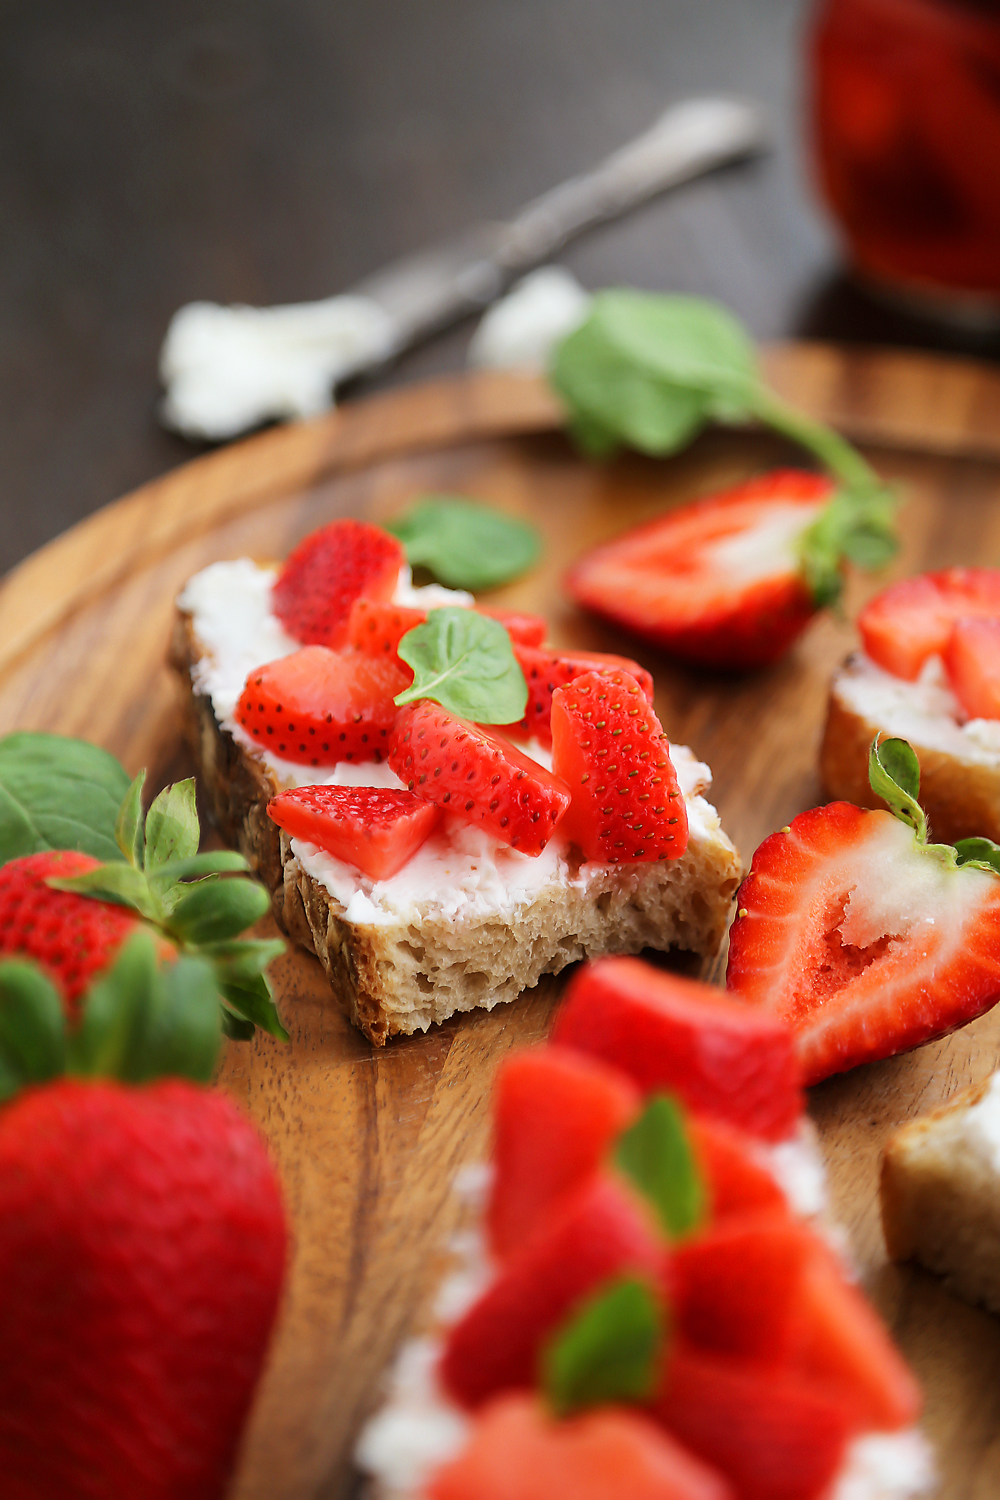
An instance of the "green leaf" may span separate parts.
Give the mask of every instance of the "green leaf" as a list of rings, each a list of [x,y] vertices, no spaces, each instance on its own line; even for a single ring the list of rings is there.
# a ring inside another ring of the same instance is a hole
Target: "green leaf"
[[[142,804],[142,794],[147,772],[143,769],[138,774],[130,786],[120,807],[115,827],[115,838],[121,852],[129,863],[138,868],[142,869],[145,840],[145,823]]]
[[[81,1023],[70,1039],[68,1050],[68,1071],[77,1075],[114,1077],[127,1080],[147,1076],[145,1047],[147,1030],[155,1003],[158,978],[157,954],[154,936],[148,928],[139,928],[126,941],[112,967],[91,986],[83,1002]]]
[[[264,975],[259,975],[220,980],[217,974],[218,987],[229,1008],[245,1021],[250,1022],[282,1041],[289,1041],[289,1036],[282,1024],[274,1003],[270,987]]]
[[[263,972],[273,960],[283,955],[287,950],[286,944],[280,939],[244,939],[203,945],[199,951],[201,955],[213,963],[218,974],[229,979],[249,979]]]
[[[73,877],[49,877],[46,883],[54,889],[69,891],[113,902],[130,908],[151,919],[155,919],[158,913],[145,876],[130,865],[119,862],[103,865]]]
[[[77,849],[104,861],[122,858],[114,835],[118,810],[129,787],[128,777],[118,762],[105,751],[82,741],[49,734],[19,732],[0,739],[0,864],[20,856],[52,849]]]
[[[208,1082],[215,1065],[222,1033],[222,1017],[214,969],[210,962],[199,956],[183,956],[159,971],[143,1043],[132,1059],[132,1081],[167,1075],[182,1076],[201,1082]]]
[[[248,1022],[237,1016],[224,1005],[220,1010],[222,1030],[224,1035],[232,1041],[249,1041],[254,1037],[256,1029],[252,1022]]]
[[[210,879],[185,887],[170,916],[168,930],[179,936],[185,945],[192,946],[223,941],[235,937],[266,914],[270,907],[270,898],[262,886],[248,879],[232,878],[223,880]]]
[[[703,1221],[706,1211],[705,1192],[679,1108],[670,1097],[659,1095],[652,1098],[636,1122],[619,1137],[614,1156],[616,1165],[652,1204],[664,1229],[674,1238],[689,1233]]]
[[[420,499],[407,513],[385,524],[404,544],[410,565],[427,567],[444,585],[475,591],[492,588],[518,577],[534,565],[542,549],[539,534],[533,526],[493,508],[457,496],[433,495]]]
[[[161,867],[172,861],[189,859],[197,853],[200,840],[200,828],[196,805],[195,784],[192,777],[164,788],[152,803],[146,816],[144,869],[148,875],[159,873]]]
[[[414,683],[394,699],[400,705],[418,699],[431,698],[452,713],[478,723],[511,724],[523,717],[527,702],[527,688],[522,671],[514,655],[509,635],[499,622],[470,609],[446,608],[431,611],[425,623],[404,634],[397,649],[401,658],[414,669]]]
[[[884,800],[895,817],[915,828],[918,843],[927,844],[928,830],[926,817],[918,801],[920,781],[920,770],[918,758],[909,743],[902,739],[892,738],[880,742],[877,736],[872,744],[869,759],[869,780],[872,791]]]
[[[244,856],[233,850],[216,850],[195,854],[182,859],[172,859],[157,867],[154,878],[157,884],[197,878],[218,873],[245,873],[250,869]]]
[[[559,1418],[601,1404],[643,1402],[655,1394],[664,1335],[662,1311],[651,1289],[637,1279],[625,1278],[607,1285],[589,1299],[543,1348],[541,1354],[542,1385],[550,1405]]]
[[[843,587],[842,563],[845,558],[866,569],[875,569],[884,566],[898,548],[895,526],[896,498],[888,489],[866,487],[859,490],[841,489],[824,509],[814,524],[804,532],[800,542],[800,553],[804,577],[818,607],[825,607],[835,602]]]
[[[1000,875],[1000,845],[984,837],[971,837],[958,841],[955,845],[958,866],[971,865],[978,868],[992,870]]]
[[[10,1097],[26,1084],[44,1082],[63,1073],[65,1064],[66,1028],[62,1001],[51,982],[35,965],[18,960],[0,962],[0,1101]]]

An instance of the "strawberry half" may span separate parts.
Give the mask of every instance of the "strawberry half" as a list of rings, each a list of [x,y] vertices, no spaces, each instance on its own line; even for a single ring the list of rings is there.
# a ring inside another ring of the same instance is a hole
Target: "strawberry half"
[[[297,764],[329,765],[344,761],[382,761],[397,714],[394,697],[408,686],[407,671],[390,660],[372,658],[358,653],[338,653],[321,646],[309,646],[251,672],[235,709],[235,719],[260,747]]]
[[[1000,618],[1000,569],[955,567],[905,580],[883,591],[864,608],[857,621],[867,655],[891,674],[914,681],[929,656],[945,653],[957,620]]]
[[[688,846],[687,808],[670,758],[667,739],[640,683],[626,671],[605,673],[589,672],[554,693],[552,703],[553,770],[571,790],[572,802],[564,823],[564,833],[582,849],[585,859],[605,862],[650,861],[680,857]]]
[[[454,715],[430,700],[419,700],[400,710],[389,744],[388,763],[408,788],[424,800],[438,804],[471,824],[482,826],[490,835],[528,855],[540,854],[569,806],[570,794],[564,783],[499,736]]]
[[[360,596],[387,601],[391,598],[406,557],[401,543],[390,534],[370,524],[345,517],[307,536],[289,556],[273,587],[272,608],[288,632],[303,643],[339,647],[346,641],[350,610],[354,600]]]
[[[1000,616],[993,618],[961,619],[955,623],[944,654],[945,664],[952,689],[970,718],[1000,719]]]
[[[681,507],[584,555],[569,572],[565,584],[576,602],[689,662],[725,668],[754,668],[777,660],[810,620],[817,607],[802,574],[797,545],[833,495],[832,483],[823,476],[792,470],[779,470]]]
[[[561,652],[514,644],[514,654],[523,672],[528,690],[528,700],[525,714],[520,722],[503,727],[505,733],[537,739],[546,747],[552,744],[551,715],[553,694],[557,689],[588,673],[596,672],[606,676],[622,670],[636,679],[649,703],[653,702],[653,680],[650,673],[630,659],[606,653],[579,653]]]
[[[355,600],[351,607],[348,623],[347,645],[368,657],[389,659],[408,676],[408,684],[412,682],[413,672],[398,656],[398,645],[403,635],[426,621],[426,611],[362,597]]]
[[[353,865],[375,880],[385,880],[398,872],[425,841],[440,820],[442,810],[404,790],[366,787],[313,786],[286,790],[270,800],[267,813],[279,827]]]

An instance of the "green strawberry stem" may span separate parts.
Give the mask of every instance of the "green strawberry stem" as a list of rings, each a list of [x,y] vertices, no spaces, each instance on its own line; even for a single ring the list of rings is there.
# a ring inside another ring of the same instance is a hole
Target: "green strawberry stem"
[[[984,837],[972,837],[960,840],[954,846],[929,842],[930,830],[926,816],[919,803],[920,769],[918,757],[910,744],[899,737],[880,740],[877,735],[869,750],[869,781],[872,791],[885,802],[893,815],[913,828],[917,844],[930,855],[949,867],[960,868],[969,866],[1000,876],[1000,845]]]
[[[827,471],[848,491],[860,495],[868,492],[885,491],[884,483],[862,455],[836,431],[814,420],[784,401],[766,386],[758,385],[752,389],[751,406],[758,419],[816,456]]]

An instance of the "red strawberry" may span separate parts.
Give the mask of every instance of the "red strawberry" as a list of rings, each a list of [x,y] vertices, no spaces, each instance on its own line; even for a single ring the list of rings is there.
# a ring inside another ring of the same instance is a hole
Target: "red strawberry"
[[[655,1414],[685,1447],[711,1463],[731,1479],[739,1500],[820,1500],[840,1466],[850,1431],[848,1415],[837,1401],[798,1374],[766,1364],[689,1349],[683,1345],[669,1354],[665,1389],[655,1404]]]
[[[377,526],[347,518],[334,522],[307,536],[289,556],[274,585],[272,598],[273,610],[288,632],[303,643],[339,647],[346,641],[351,604],[360,596],[387,601],[392,597],[405,556],[401,542]]]
[[[880,593],[862,611],[857,622],[866,653],[886,671],[910,681],[916,678],[928,656],[945,653],[956,620],[1000,617],[1000,569],[955,567],[901,581]]]
[[[509,1395],[492,1402],[479,1416],[461,1453],[437,1471],[426,1489],[428,1500],[550,1500],[559,1495],[575,1500],[723,1500],[734,1500],[724,1479],[688,1453],[644,1415],[619,1409],[600,1408],[567,1421],[553,1421],[533,1396]]]
[[[612,674],[622,670],[636,679],[649,703],[653,702],[653,681],[650,673],[630,659],[603,653],[561,652],[514,644],[514,654],[523,672],[528,690],[528,699],[525,715],[515,724],[504,726],[504,732],[526,737],[536,737],[542,745],[551,745],[552,737],[550,724],[553,693],[559,688],[588,673]]]
[[[358,597],[352,605],[348,623],[348,645],[367,656],[387,659],[395,663],[407,676],[408,683],[413,681],[413,672],[398,656],[398,644],[403,635],[426,621],[426,611],[362,597]]]
[[[370,658],[359,653],[338,653],[321,646],[309,646],[252,671],[235,709],[236,720],[260,747],[297,764],[328,765],[344,761],[382,761],[388,746],[389,735],[397,715],[394,697],[408,685],[408,672],[391,661]]]
[[[638,681],[623,670],[606,674],[589,672],[554,693],[552,704],[553,770],[569,787],[573,798],[563,829],[588,859],[611,863],[635,860],[651,861],[679,857],[688,846],[687,808],[670,758],[668,741]]]
[[[759,1210],[777,1212],[788,1211],[785,1197],[773,1174],[752,1155],[752,1143],[745,1134],[722,1121],[707,1117],[691,1116],[686,1123],[697,1163],[708,1191],[710,1219],[721,1220]]]
[[[774,1141],[791,1133],[803,1110],[800,1072],[789,1027],[765,1012],[738,1004],[712,987],[662,971],[636,958],[604,958],[576,971],[552,1032],[554,1041],[598,1057],[629,1074],[644,1092],[672,1091],[690,1109],[730,1121],[751,1133]]]
[[[955,623],[945,652],[944,659],[952,689],[970,718],[1000,719],[1000,614],[995,618],[961,619]]]
[[[270,800],[267,811],[272,820],[294,837],[300,838],[355,866],[375,880],[387,879],[403,867],[439,823],[442,810],[402,789],[358,787],[313,786],[286,790]]]
[[[529,647],[540,647],[545,639],[548,628],[546,620],[540,615],[487,608],[483,606],[476,606],[479,612],[502,623],[513,643]]]
[[[599,1166],[613,1142],[639,1110],[640,1093],[625,1075],[585,1055],[551,1045],[517,1051],[501,1065],[494,1087],[494,1177],[488,1215],[491,1250],[501,1258],[516,1251],[567,1193],[580,1187]]]
[[[820,475],[781,469],[678,508],[587,553],[571,570],[566,581],[569,592],[583,606],[690,662],[726,668],[756,667],[779,659],[817,609],[801,574],[796,544],[832,496],[832,483]]]
[[[606,1176],[596,1176],[569,1198],[505,1264],[480,1298],[451,1329],[442,1359],[441,1373],[446,1389],[462,1405],[473,1409],[504,1390],[533,1388],[539,1356],[546,1339],[586,1298],[613,1277],[628,1272],[643,1274],[655,1285],[662,1272],[664,1247],[646,1207],[622,1184]]]
[[[41,964],[72,1009],[93,978],[111,964],[126,938],[137,926],[136,915],[118,905],[75,893],[54,890],[46,884],[49,877],[69,878],[99,867],[100,861],[76,851],[53,851],[13,859],[0,868],[0,956],[27,956]]]
[[[174,1079],[139,1088],[108,1082],[65,1079],[21,1094],[0,1111],[0,1462],[5,1500],[35,1500],[51,1496],[128,1496],[132,1500],[222,1500],[278,1304],[285,1256],[285,1229],[277,1182],[261,1142],[227,1096]]]
[[[437,804],[527,855],[538,855],[544,848],[571,801],[566,785],[503,738],[454,715],[430,700],[417,700],[400,711],[389,745],[388,762],[407,787],[421,798]]]
[[[988,871],[950,864],[942,846],[920,845],[912,828],[886,811],[864,811],[841,801],[803,813],[786,829],[767,838],[754,855],[750,873],[738,895],[739,910],[731,930],[727,986],[734,996],[791,1027],[808,1084],[863,1062],[890,1056],[955,1029],[987,1010],[1000,996],[1000,877]]]

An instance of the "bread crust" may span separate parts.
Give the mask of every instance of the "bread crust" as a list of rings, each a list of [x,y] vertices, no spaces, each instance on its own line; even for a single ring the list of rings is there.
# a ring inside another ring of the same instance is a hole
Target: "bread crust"
[[[404,921],[367,924],[349,921],[340,902],[304,869],[292,851],[290,839],[267,818],[266,803],[280,788],[262,758],[241,746],[217,721],[209,698],[196,690],[192,672],[203,653],[187,614],[178,613],[168,658],[180,677],[184,697],[186,735],[198,763],[214,820],[226,841],[238,847],[271,893],[275,916],[291,938],[317,955],[326,970],[334,995],[356,1026],[377,1046],[396,1035],[422,1030],[456,1012],[510,1001],[545,975],[585,957],[679,947],[707,957],[715,955],[726,929],[741,870],[738,854],[723,835],[713,840],[693,838],[684,856],[677,860],[599,868],[583,889],[554,883],[504,917],[501,913],[458,923],[428,914],[419,926]]]
[[[913,742],[921,770],[920,800],[929,820],[933,839],[953,844],[957,839],[982,835],[1000,843],[1000,759],[994,767]],[[819,758],[820,780],[828,799],[845,800],[866,808],[883,808],[887,805],[871,791],[868,779],[868,757],[873,738],[893,732],[888,727],[854,711],[845,700],[841,688],[852,672],[853,657],[849,657],[831,680],[826,723]]]

